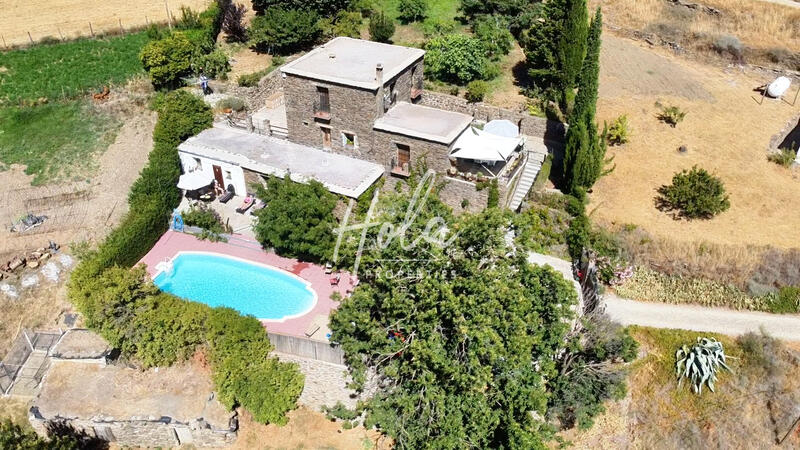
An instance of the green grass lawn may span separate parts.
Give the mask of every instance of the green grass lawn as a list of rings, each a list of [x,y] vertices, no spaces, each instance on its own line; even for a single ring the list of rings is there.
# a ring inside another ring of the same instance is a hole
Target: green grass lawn
[[[0,53],[0,105],[18,104],[22,101],[45,97],[51,100],[69,98],[83,94],[90,90],[100,90],[104,84],[122,83],[133,76],[144,72],[138,57],[139,51],[147,41],[147,35],[143,32],[104,39],[83,39],[69,42],[36,46],[26,49]]]
[[[94,166],[94,155],[103,150],[112,142],[119,123],[114,118],[95,109],[86,100],[73,100],[65,102],[52,103],[31,107],[0,107],[0,169],[9,164],[21,164],[26,166],[26,173],[34,176],[32,183],[38,185],[67,178],[85,177]]]

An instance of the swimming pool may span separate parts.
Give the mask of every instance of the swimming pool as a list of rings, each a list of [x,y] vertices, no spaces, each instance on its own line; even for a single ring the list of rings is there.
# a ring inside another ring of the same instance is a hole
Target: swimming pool
[[[213,307],[226,306],[234,309],[245,315],[251,315],[261,320],[281,321],[308,313],[316,305],[317,296],[308,282],[288,272],[271,267],[220,254],[201,252],[180,252],[172,260],[172,268],[166,267],[156,275],[153,281],[161,290],[189,300],[206,304]]]

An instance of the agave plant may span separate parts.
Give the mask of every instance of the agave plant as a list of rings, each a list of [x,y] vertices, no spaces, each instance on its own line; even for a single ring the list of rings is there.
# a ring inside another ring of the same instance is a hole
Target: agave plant
[[[702,393],[703,384],[707,385],[710,390],[714,393],[714,384],[717,380],[717,373],[721,367],[729,371],[732,371],[726,364],[726,358],[722,343],[713,338],[706,338],[698,337],[696,343],[691,347],[684,345],[676,351],[676,373],[680,387],[684,379],[689,379],[692,384],[693,391],[698,395]]]

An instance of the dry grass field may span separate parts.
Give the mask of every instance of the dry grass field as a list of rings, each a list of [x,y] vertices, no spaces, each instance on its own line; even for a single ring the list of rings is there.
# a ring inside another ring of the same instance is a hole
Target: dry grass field
[[[111,0],[102,1],[81,0],[10,0],[0,2],[0,34],[6,46],[29,44],[28,31],[35,42],[45,37],[50,37],[70,39],[90,35],[89,22],[96,33],[119,32],[120,21],[125,29],[144,26],[149,22],[167,23],[167,7],[174,18],[180,18],[180,6],[187,6],[194,10],[200,10],[206,7],[210,0]]]
[[[665,52],[645,48],[636,43],[605,33],[601,60],[600,98],[598,105],[598,120],[609,120],[627,113],[631,132],[631,142],[620,147],[609,147],[608,155],[613,157],[616,170],[596,183],[589,208],[594,219],[605,224],[636,224],[657,237],[682,242],[706,241],[719,244],[746,245],[771,245],[784,248],[798,247],[796,231],[800,220],[800,208],[793,207],[800,195],[800,173],[767,161],[766,152],[770,138],[800,111],[800,102],[793,107],[781,101],[767,99],[760,105],[753,99],[759,96],[753,89],[771,80],[771,75],[760,75],[736,69],[724,70],[669,56]],[[731,209],[710,220],[675,220],[655,207],[656,188],[670,183],[674,173],[697,164],[716,174],[723,180],[730,196]],[[674,129],[658,120],[656,102],[677,106],[687,112],[686,119]],[[681,144],[689,147],[686,155],[676,151]]]

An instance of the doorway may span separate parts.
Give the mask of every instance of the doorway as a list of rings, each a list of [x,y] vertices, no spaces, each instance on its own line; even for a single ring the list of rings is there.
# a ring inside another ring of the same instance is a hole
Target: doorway
[[[221,167],[217,165],[213,165],[212,167],[213,167],[214,178],[218,184],[218,185],[224,189],[226,189],[226,187],[224,183],[224,179],[222,173]]]
[[[331,149],[332,143],[331,133],[331,129],[326,127],[321,127],[323,138],[323,148],[326,149]]]

